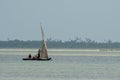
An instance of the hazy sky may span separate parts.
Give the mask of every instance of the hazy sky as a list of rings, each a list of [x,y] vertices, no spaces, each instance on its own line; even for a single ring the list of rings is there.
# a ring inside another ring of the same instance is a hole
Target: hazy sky
[[[82,39],[87,38],[98,41],[111,40],[116,41],[120,41],[120,0],[0,0],[0,40],[7,40],[8,38],[11,40],[15,39],[26,40],[40,40],[41,38],[40,25],[40,21],[44,27],[45,34],[47,38],[59,39],[63,40],[67,40],[72,39],[78,36],[82,38]]]

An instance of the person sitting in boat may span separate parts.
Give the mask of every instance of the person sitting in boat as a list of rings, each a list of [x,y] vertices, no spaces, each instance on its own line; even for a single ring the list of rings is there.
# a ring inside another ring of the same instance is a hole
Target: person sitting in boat
[[[39,54],[34,55],[32,59],[40,59],[40,55],[41,51],[39,48],[38,53]]]
[[[37,54],[33,56],[32,59],[37,59],[38,54],[37,56]]]
[[[30,53],[28,57],[30,60],[32,56],[31,55]]]

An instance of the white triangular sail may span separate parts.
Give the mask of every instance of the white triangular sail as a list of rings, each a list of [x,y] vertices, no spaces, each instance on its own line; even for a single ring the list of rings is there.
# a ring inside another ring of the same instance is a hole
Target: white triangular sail
[[[41,50],[40,59],[48,59],[47,47],[46,44],[44,32],[42,27],[41,25],[41,29],[42,39],[42,46]]]

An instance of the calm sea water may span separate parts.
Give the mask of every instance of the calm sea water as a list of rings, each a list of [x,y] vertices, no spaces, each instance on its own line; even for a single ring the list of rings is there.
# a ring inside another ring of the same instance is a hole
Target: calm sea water
[[[118,51],[108,51],[90,50],[83,50],[75,49],[77,50],[67,49],[51,49],[47,52],[49,52],[49,56],[53,58],[52,59],[51,61],[23,61],[22,58],[27,56],[30,52],[33,56],[34,55],[37,53],[37,49],[0,49],[0,80],[120,80],[120,52]]]

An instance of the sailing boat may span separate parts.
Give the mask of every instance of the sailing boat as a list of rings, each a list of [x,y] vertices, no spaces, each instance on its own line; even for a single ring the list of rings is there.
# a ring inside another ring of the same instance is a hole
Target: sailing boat
[[[39,48],[40,52],[39,58],[34,58],[36,57],[30,58],[32,57],[24,58],[22,59],[25,60],[40,60],[45,61],[50,60],[52,59],[48,57],[48,53],[46,44],[44,32],[41,24],[41,30],[42,38],[42,42],[41,51]],[[39,55],[39,50],[38,53]]]

